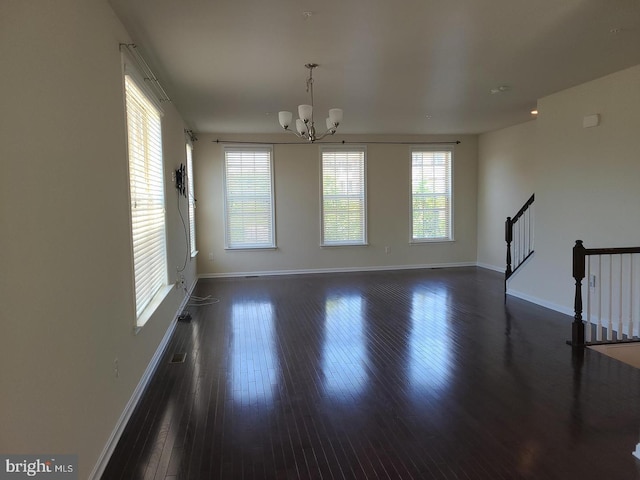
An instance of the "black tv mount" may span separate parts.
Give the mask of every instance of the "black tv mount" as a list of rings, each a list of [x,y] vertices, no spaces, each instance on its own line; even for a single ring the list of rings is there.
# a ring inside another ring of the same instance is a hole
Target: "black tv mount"
[[[175,172],[175,176],[176,188],[178,191],[179,195],[186,197],[186,189],[187,177],[186,168],[184,164],[180,164],[180,166]]]

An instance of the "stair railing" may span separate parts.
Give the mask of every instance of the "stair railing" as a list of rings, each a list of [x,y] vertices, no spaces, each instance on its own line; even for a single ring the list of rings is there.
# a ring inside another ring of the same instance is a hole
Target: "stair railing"
[[[505,279],[505,297],[507,289],[507,281],[534,252],[534,227],[533,204],[535,200],[535,194],[533,194],[513,217],[507,217],[505,224],[505,240],[507,244]],[[513,245],[513,256],[512,253],[512,243]]]
[[[572,329],[571,345],[577,348],[597,344],[623,343],[640,341],[640,247],[606,248],[596,248],[588,249],[584,247],[582,240],[577,240],[573,249],[573,275],[575,282],[574,309],[575,314]],[[586,304],[586,318],[583,318],[583,309]],[[586,277],[587,285],[582,283]]]

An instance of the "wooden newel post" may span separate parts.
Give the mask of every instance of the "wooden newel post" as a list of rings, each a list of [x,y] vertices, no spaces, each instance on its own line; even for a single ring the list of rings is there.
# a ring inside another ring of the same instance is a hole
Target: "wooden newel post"
[[[512,274],[512,269],[511,262],[512,264],[511,251],[511,245],[513,238],[513,225],[511,217],[507,217],[505,224],[505,240],[507,244],[506,265],[506,270],[505,274],[507,278]]]
[[[573,248],[573,276],[575,280],[574,320],[572,326],[572,341],[571,343],[574,348],[581,348],[585,346],[585,326],[582,317],[583,304],[582,303],[582,281],[585,276],[585,248],[581,240],[576,240],[576,244]]]

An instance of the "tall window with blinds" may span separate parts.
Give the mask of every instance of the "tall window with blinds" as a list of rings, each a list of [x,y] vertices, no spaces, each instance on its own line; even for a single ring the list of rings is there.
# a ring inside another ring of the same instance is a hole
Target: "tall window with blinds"
[[[136,313],[138,324],[145,323],[141,319],[145,310],[167,282],[164,182],[162,153],[161,116],[160,112],[130,75],[125,75],[125,90],[127,121],[131,215]]]
[[[186,149],[188,196],[188,208],[189,230],[190,252],[192,258],[197,254],[196,242],[195,221],[195,200],[193,174],[193,148],[191,144],[187,142]]]
[[[274,228],[273,173],[272,151],[271,147],[254,147],[250,148],[236,147],[226,147],[225,151],[224,174],[225,209],[225,246],[229,249],[270,248],[276,247]]]
[[[322,237],[321,242],[323,246],[346,245],[364,245],[367,241],[366,214],[366,153],[364,149],[322,149],[321,167],[322,213]]]
[[[412,242],[437,241],[448,241],[453,240],[452,213],[452,173],[453,149],[440,148],[436,150],[424,149],[413,149],[412,154],[412,207],[411,238]]]

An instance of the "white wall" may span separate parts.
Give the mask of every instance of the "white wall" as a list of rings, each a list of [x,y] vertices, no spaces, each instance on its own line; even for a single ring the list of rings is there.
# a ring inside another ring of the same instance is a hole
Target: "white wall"
[[[230,251],[224,249],[223,194],[222,172],[223,164],[223,145],[214,143],[218,135],[200,135],[194,150],[197,206],[198,244],[201,254],[198,260],[199,275],[209,276],[256,272],[275,272],[339,270],[420,266],[450,264],[476,264],[476,222],[477,136],[435,137],[384,137],[378,136],[338,137],[337,141],[361,142],[367,150],[368,246],[336,247],[320,247],[320,152],[320,144],[274,145],[274,157],[277,249],[272,251]],[[412,142],[461,140],[454,153],[455,242],[410,245],[410,145],[368,144],[366,142],[391,140]],[[295,137],[284,134],[267,137],[249,136],[219,137],[235,141],[291,142]],[[390,246],[390,253],[385,255],[385,246]],[[213,261],[209,261],[209,253],[213,253]]]
[[[67,453],[79,455],[79,478],[88,478],[117,422],[184,297],[175,288],[138,335],[133,334],[135,321],[129,219],[127,165],[121,63],[118,43],[131,41],[105,0],[81,0],[33,1],[5,0],[0,3],[0,93],[0,157],[3,181],[0,190],[0,249],[2,272],[0,279],[0,377],[1,381],[0,410],[0,453],[33,454]],[[183,121],[172,106],[167,104],[163,121],[164,149],[167,176],[184,158]],[[168,248],[170,271],[183,262],[186,244],[176,205],[176,192],[169,184],[167,191]],[[188,284],[195,282],[195,262],[189,262],[185,273]],[[114,358],[119,360],[119,378],[114,375]]]
[[[519,169],[501,184],[495,183],[494,199],[502,193],[509,197],[508,179],[523,189],[523,197],[527,196],[532,185],[536,195],[535,221],[536,225],[535,253],[531,262],[510,281],[510,292],[567,313],[573,312],[573,280],[571,276],[571,249],[576,239],[583,239],[586,247],[640,246],[640,190],[638,184],[640,171],[640,65],[625,70],[540,99],[538,103],[539,114],[535,128],[518,127],[480,136],[479,172],[509,170],[511,162],[520,163],[523,158],[532,158],[532,165],[525,170],[531,173],[531,178],[522,175],[523,170]],[[504,219],[494,201],[482,201],[479,218],[496,224]],[[489,236],[479,234],[479,260],[490,262],[495,258]],[[602,119],[599,127],[582,128],[583,116],[598,113]],[[487,197],[486,186],[480,188],[483,199]],[[532,141],[536,152],[530,156]]]

